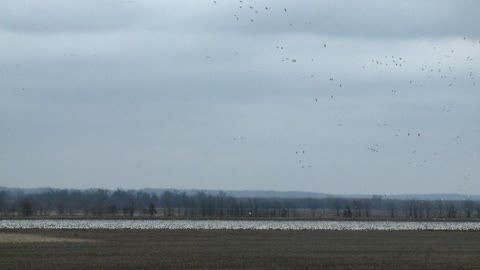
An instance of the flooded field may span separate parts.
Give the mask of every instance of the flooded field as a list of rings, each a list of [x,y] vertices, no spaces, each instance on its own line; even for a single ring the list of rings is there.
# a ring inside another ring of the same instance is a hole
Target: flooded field
[[[444,222],[438,221],[434,222],[396,221],[246,221],[234,220],[230,221],[220,220],[0,220],[0,229],[141,229],[145,230],[164,229],[178,230],[187,229],[216,230],[334,230],[357,231],[405,231],[427,230],[450,231],[480,231],[480,222]]]

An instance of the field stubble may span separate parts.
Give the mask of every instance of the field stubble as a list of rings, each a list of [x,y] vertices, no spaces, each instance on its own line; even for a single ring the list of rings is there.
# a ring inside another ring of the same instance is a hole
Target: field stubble
[[[32,241],[12,242],[0,241],[0,269],[480,269],[480,232],[444,231],[291,231],[269,230],[262,231],[246,230],[1,230],[0,235],[33,235],[40,239],[75,239],[79,241]]]

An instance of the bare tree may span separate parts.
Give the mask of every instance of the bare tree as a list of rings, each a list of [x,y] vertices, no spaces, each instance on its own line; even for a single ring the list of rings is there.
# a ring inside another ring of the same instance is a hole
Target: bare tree
[[[477,216],[475,217],[480,218],[480,202],[476,202],[474,206],[477,212]]]
[[[149,206],[149,211],[148,209],[150,216],[154,216],[157,212],[157,211],[154,204],[153,203],[152,201]]]
[[[390,218],[395,218],[396,212],[397,203],[395,201],[391,200],[389,200],[388,203],[388,207]]]
[[[361,201],[358,200],[354,200],[353,202],[354,212],[354,217],[361,217],[361,213],[362,205]]]
[[[316,211],[318,206],[318,200],[312,199],[313,198],[309,198],[307,199],[308,203],[308,206],[310,210],[312,218],[316,217],[315,216]]]
[[[3,213],[5,211],[6,201],[7,192],[5,191],[0,191],[0,213]]]
[[[335,209],[336,213],[336,216],[339,217],[340,217],[340,210],[342,209],[342,205],[340,199],[333,199],[333,205]]]
[[[465,200],[463,205],[464,209],[465,216],[470,219],[474,210],[474,205],[473,201],[469,200]]]
[[[371,208],[371,202],[368,198],[367,200],[364,200],[364,201],[365,217],[369,218],[370,216],[371,210],[370,206]]]
[[[29,198],[25,198],[21,200],[20,204],[21,214],[24,216],[29,216],[33,215],[33,208],[32,203]]]
[[[109,214],[115,216],[117,213],[117,208],[115,204],[113,204],[109,206],[107,212]]]
[[[431,218],[432,214],[432,209],[433,207],[431,202],[429,201],[424,201],[423,205],[425,209],[425,213],[427,218]]]
[[[453,202],[449,202],[446,207],[447,209],[447,217],[450,218],[456,218],[457,213],[456,210],[455,204]]]
[[[443,200],[437,200],[436,203],[436,208],[438,212],[438,217],[441,218],[443,217],[444,204]]]

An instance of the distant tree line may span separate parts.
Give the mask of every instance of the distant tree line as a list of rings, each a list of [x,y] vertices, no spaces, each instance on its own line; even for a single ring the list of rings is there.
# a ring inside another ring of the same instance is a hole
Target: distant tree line
[[[470,200],[454,201],[434,200],[408,200],[386,199],[380,196],[356,199],[331,197],[321,198],[240,198],[230,196],[223,192],[212,194],[201,192],[190,194],[178,191],[168,191],[158,194],[129,190],[107,190],[103,189],[87,190],[50,189],[40,192],[27,194],[19,191],[0,191],[0,216],[17,216],[104,217],[148,217],[171,218],[310,218],[366,218],[406,218],[410,219],[455,218],[480,218],[480,202]]]

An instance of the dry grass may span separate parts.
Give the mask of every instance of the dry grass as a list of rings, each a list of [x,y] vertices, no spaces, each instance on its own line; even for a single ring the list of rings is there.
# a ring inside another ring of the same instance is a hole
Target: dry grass
[[[58,243],[67,242],[76,243],[95,242],[95,240],[88,239],[66,238],[54,237],[42,235],[33,234],[19,233],[10,233],[0,232],[0,244],[8,243],[12,244],[19,243]]]
[[[32,242],[0,243],[0,269],[480,269],[480,232],[407,231],[386,232],[376,231],[279,231],[151,230],[146,231],[138,230],[18,230],[5,231],[10,234],[69,239],[84,239],[97,241],[69,242]]]

